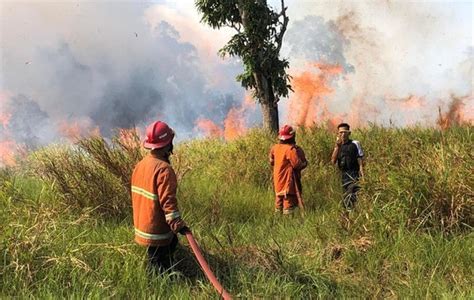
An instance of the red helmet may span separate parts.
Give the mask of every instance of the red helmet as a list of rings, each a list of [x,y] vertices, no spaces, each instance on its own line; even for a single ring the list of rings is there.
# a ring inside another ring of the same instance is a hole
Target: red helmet
[[[171,143],[174,137],[174,131],[165,123],[160,121],[156,121],[149,125],[146,130],[146,137],[144,143],[144,147],[150,149],[155,149],[162,148],[166,146]]]
[[[279,132],[279,136],[278,136],[280,140],[287,140],[293,138],[295,135],[295,131],[292,126],[288,125],[284,125],[280,130]]]

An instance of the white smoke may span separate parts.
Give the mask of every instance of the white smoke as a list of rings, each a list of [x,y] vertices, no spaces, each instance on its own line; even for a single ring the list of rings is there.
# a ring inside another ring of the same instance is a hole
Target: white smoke
[[[438,106],[446,108],[452,100],[452,95],[465,96],[466,113],[472,105],[472,91],[473,81],[472,64],[474,57],[471,49],[473,44],[472,19],[473,4],[468,2],[378,1],[346,1],[310,2],[288,1],[290,17],[294,15],[286,37],[287,45],[285,49],[290,58],[292,69],[304,68],[304,62],[317,60],[343,66],[345,73],[332,83],[335,90],[334,94],[327,98],[330,109],[336,113],[344,112],[349,113],[356,102],[362,100],[369,110],[376,111],[376,119],[368,115],[359,116],[370,121],[386,124],[391,121],[400,126],[412,124],[419,122],[423,125],[432,125],[438,115]],[[414,112],[400,107],[394,99],[410,103],[410,95],[423,98],[424,107],[419,108]]]
[[[198,118],[205,117],[220,123],[230,108],[243,102],[244,92],[234,80],[243,67],[234,60],[223,61],[216,53],[223,39],[218,31],[211,34],[211,30],[198,23],[197,15],[189,17],[177,7],[130,2],[35,2],[29,3],[1,2],[1,54],[0,90],[11,95],[8,100],[14,105],[22,97],[33,103],[46,121],[48,129],[54,128],[60,121],[84,121],[98,126],[106,136],[116,127],[144,126],[152,120],[159,118],[170,123],[177,131],[180,138],[189,138],[194,134],[193,129]],[[51,141],[56,133],[34,137],[46,142]],[[18,127],[9,123],[10,132],[19,132]],[[44,131],[36,130],[37,134]]]
[[[18,103],[30,103],[29,107],[28,115],[38,113],[36,130],[21,129],[18,121],[8,129],[13,132],[28,132],[41,142],[50,142],[58,133],[54,132],[58,122],[79,120],[99,126],[105,135],[114,127],[143,126],[158,117],[177,129],[179,138],[191,138],[196,119],[203,117],[220,123],[230,108],[242,102],[245,93],[234,78],[242,69],[241,62],[235,59],[222,60],[216,53],[234,33],[229,29],[213,30],[201,23],[192,1],[164,1],[154,4],[136,2],[72,1],[57,2],[30,2],[4,1],[0,3],[0,93],[9,95],[9,108]],[[289,58],[292,71],[302,69],[307,61],[320,60],[344,66],[344,74],[332,82],[335,93],[327,99],[328,106],[334,113],[349,112],[360,99],[370,108],[379,112],[377,122],[386,123],[393,119],[399,125],[436,118],[438,105],[446,107],[452,95],[468,96],[467,111],[472,113],[472,2],[354,1],[287,1],[290,24],[284,40],[283,56]],[[405,102],[425,105],[419,112],[408,114],[407,110],[400,110],[397,101]],[[275,8],[279,8],[279,1],[269,1]],[[20,133],[17,139],[21,141],[26,133]],[[281,105],[284,116],[286,100]]]

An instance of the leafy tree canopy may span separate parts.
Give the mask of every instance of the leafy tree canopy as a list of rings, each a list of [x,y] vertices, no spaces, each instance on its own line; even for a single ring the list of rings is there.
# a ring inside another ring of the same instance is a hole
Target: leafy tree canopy
[[[288,60],[279,58],[282,41],[288,22],[283,0],[281,2],[281,12],[277,12],[267,5],[266,0],[196,0],[197,10],[202,13],[202,21],[213,28],[229,27],[234,28],[237,32],[219,52],[223,56],[239,56],[244,63],[244,72],[235,78],[247,89],[252,89],[257,100],[263,103],[271,101],[276,103],[281,96],[286,97],[291,89],[289,82],[290,76],[285,72],[289,65]],[[270,98],[265,96],[265,87],[270,81],[273,94]]]

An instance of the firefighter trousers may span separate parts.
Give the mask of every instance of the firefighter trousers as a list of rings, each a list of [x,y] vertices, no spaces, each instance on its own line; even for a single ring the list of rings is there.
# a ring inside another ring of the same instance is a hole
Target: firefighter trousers
[[[283,214],[291,214],[298,205],[298,200],[296,195],[288,194],[290,195],[280,195],[282,196],[277,195],[275,199],[275,212],[283,212]]]
[[[178,243],[178,239],[175,234],[170,244],[165,246],[149,246],[147,249],[148,258],[147,263],[147,269],[152,272],[160,274],[165,272],[170,269],[173,265],[173,254],[175,250]]]

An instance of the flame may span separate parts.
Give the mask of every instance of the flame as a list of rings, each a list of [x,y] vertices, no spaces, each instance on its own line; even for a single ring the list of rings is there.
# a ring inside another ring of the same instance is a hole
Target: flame
[[[3,129],[7,129],[7,127],[12,116],[11,112],[6,109],[9,105],[9,96],[8,94],[4,92],[0,92],[0,124],[2,125]]]
[[[121,145],[125,148],[131,150],[129,149],[134,149],[138,148],[138,150],[141,146],[140,138],[141,134],[140,130],[137,128],[132,128],[128,129],[119,129],[118,134],[118,138]]]
[[[358,127],[364,127],[370,122],[376,123],[377,116],[380,116],[380,111],[375,105],[368,102],[365,93],[354,98],[351,103],[350,110],[348,114],[346,114],[347,121],[351,126]]]
[[[402,117],[406,126],[414,125],[418,122],[423,120],[423,117],[420,116],[423,107],[426,107],[427,103],[424,97],[411,94],[404,98],[399,98],[387,96],[385,98],[385,103],[389,106],[391,111],[396,112]]]
[[[324,102],[324,97],[330,94],[334,91],[329,85],[330,80],[342,73],[343,69],[342,66],[319,63],[313,63],[309,65],[317,70],[316,74],[313,69],[305,71],[298,75],[293,76],[292,85],[294,93],[289,102],[289,110],[288,121],[298,126],[310,126],[316,123],[320,123],[323,119],[327,119],[329,115],[326,104]]]
[[[409,95],[407,98],[403,99],[397,103],[400,108],[408,110],[419,109],[426,105],[426,101],[425,101],[424,97],[421,97],[413,95]]]
[[[344,121],[344,116],[340,115],[336,115],[338,116],[328,117],[327,116],[326,124],[326,128],[331,131],[335,131],[336,130],[338,125]]]
[[[448,106],[448,111],[443,114],[439,106],[439,117],[437,123],[443,131],[444,130],[455,125],[459,125],[472,123],[473,120],[472,111],[468,111],[467,115],[465,115],[464,110],[465,105],[464,100],[472,100],[472,96],[458,97],[452,95],[451,98],[452,99]]]
[[[208,119],[199,119],[196,121],[196,125],[197,129],[201,131],[208,137],[214,138],[223,136],[223,129],[221,128],[216,124],[212,121]]]
[[[16,164],[15,153],[16,143],[10,140],[6,140],[4,141],[0,141],[0,166],[15,166]]]
[[[237,107],[232,107],[229,111],[221,126],[208,119],[199,118],[196,122],[196,130],[203,132],[206,137],[216,138],[217,137],[223,137],[226,141],[232,140],[238,137],[243,135],[247,132],[247,128],[246,124],[245,115],[249,110],[255,108],[255,102],[250,94],[246,94],[243,101],[241,105]]]
[[[100,136],[100,131],[97,126],[93,126],[91,122],[86,119],[70,121],[63,120],[58,123],[58,131],[61,135],[69,140],[73,141],[77,141],[79,139],[90,136]]]
[[[245,125],[244,112],[245,114],[245,106],[240,108],[231,108],[224,122],[224,136],[225,140],[232,140],[246,133],[247,129]]]
[[[11,135],[9,127],[9,122],[13,114],[9,111],[10,103],[10,96],[8,92],[0,92],[0,150],[0,166],[8,166],[12,167],[16,165],[16,156],[19,148],[16,142],[10,137]]]

